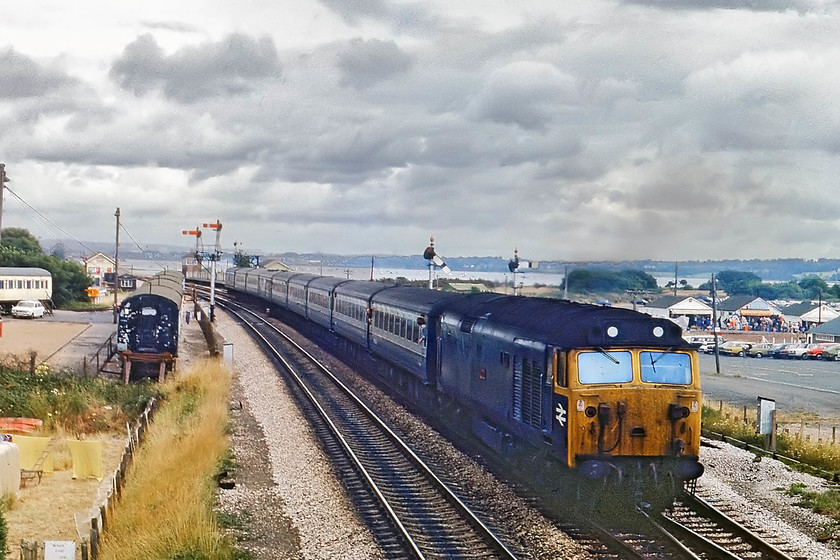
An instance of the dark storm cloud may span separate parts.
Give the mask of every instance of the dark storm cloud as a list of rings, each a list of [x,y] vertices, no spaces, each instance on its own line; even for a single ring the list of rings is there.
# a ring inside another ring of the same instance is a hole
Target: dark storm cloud
[[[412,63],[411,57],[399,48],[393,40],[383,41],[375,39],[367,41],[357,38],[351,41],[347,50],[340,57],[338,65],[344,73],[342,82],[357,88],[365,88],[394,76],[408,71]]]
[[[155,90],[161,90],[166,97],[185,103],[190,103],[206,98],[250,93],[257,87],[256,81],[279,78],[283,71],[272,38],[255,39],[242,34],[231,34],[224,41],[183,48],[169,56],[165,54],[151,35],[143,35],[125,48],[120,58],[116,60],[110,72],[110,78],[122,87],[140,96]]]
[[[19,54],[10,48],[0,53],[0,97],[10,99],[39,96],[48,94],[68,85],[75,85],[77,81],[61,71],[41,66],[30,58]]]

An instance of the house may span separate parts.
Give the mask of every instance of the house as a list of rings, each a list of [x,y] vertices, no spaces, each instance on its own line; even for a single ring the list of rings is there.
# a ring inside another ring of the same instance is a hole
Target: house
[[[731,296],[719,302],[718,307],[724,325],[734,329],[772,331],[779,329],[783,314],[779,307],[759,297],[748,295],[741,296]]]
[[[490,291],[488,287],[482,283],[464,282],[450,282],[442,288],[445,291],[451,291],[461,293],[477,293],[488,292]]]
[[[86,272],[93,278],[93,287],[105,287],[108,283],[105,279],[105,275],[109,273],[113,276],[115,265],[114,259],[101,252],[98,252],[90,257],[83,259]],[[109,284],[113,287],[113,281]]]
[[[786,321],[792,325],[801,325],[806,328],[811,327],[828,322],[840,316],[840,312],[825,303],[817,304],[810,302],[803,302],[782,308],[782,312]]]
[[[816,343],[832,343],[836,342],[840,343],[840,317],[837,317],[812,328],[810,331],[811,338],[811,342]]]
[[[262,268],[267,270],[287,272],[293,270],[287,265],[280,260],[272,259],[263,263],[261,267]]]
[[[688,296],[663,296],[650,301],[644,308],[639,310],[655,317],[661,317],[673,319],[684,318],[682,322],[687,321],[688,328],[701,324],[705,324],[707,319],[710,319],[712,315],[712,308],[701,300]]]

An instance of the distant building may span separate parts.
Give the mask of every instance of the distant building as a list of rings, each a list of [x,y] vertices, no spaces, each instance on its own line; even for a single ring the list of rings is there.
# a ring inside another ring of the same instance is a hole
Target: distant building
[[[272,271],[278,271],[287,272],[292,270],[291,267],[279,260],[271,259],[263,263],[260,268]]]
[[[638,310],[653,316],[667,318],[674,320],[685,317],[681,322],[687,321],[688,328],[693,327],[701,323],[705,324],[707,319],[710,319],[712,315],[712,308],[702,301],[693,297],[679,296],[662,296],[651,301],[644,307]]]
[[[469,293],[490,292],[489,288],[485,285],[481,283],[457,282],[450,282],[445,284],[443,288],[444,291],[452,291],[462,293]]]
[[[112,279],[115,267],[115,260],[100,252],[88,257],[83,259],[86,272],[93,278],[93,287],[104,287],[108,284],[105,279],[105,275],[110,273]],[[113,286],[113,279],[110,284]]]
[[[810,333],[811,337],[811,342],[818,343],[829,343],[840,342],[840,316],[823,323],[811,329]]]

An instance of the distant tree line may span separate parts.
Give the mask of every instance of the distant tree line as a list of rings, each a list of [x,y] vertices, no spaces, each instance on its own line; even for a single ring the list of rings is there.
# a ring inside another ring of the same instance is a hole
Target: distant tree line
[[[88,297],[85,290],[92,285],[92,280],[80,263],[64,260],[55,254],[49,255],[45,254],[38,240],[28,230],[21,228],[4,228],[0,237],[0,266],[7,267],[38,267],[49,271],[52,276],[53,289],[52,301],[58,308],[73,302],[88,302]]]
[[[816,276],[809,276],[798,281],[793,281],[773,283],[763,283],[761,278],[754,273],[731,270],[725,270],[718,273],[715,277],[716,289],[724,291],[727,295],[749,295],[769,300],[778,299],[803,300],[834,299],[840,299],[840,284],[829,286],[824,279]],[[697,287],[699,289],[712,291],[711,280]]]
[[[575,293],[598,293],[624,291],[658,291],[659,289],[655,278],[643,271],[630,269],[618,271],[613,271],[581,268],[570,271],[566,279],[566,286],[569,291]]]

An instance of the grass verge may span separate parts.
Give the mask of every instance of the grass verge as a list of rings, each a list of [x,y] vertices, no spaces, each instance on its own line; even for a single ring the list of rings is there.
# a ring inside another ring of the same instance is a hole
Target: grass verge
[[[206,361],[164,385],[165,403],[150,426],[145,443],[137,453],[120,500],[112,517],[101,545],[99,559],[106,560],[200,559],[205,560],[246,558],[220,529],[213,507],[217,476],[228,458],[228,398],[231,379],[230,372],[217,361]]]

